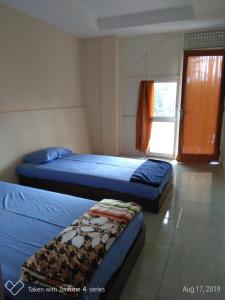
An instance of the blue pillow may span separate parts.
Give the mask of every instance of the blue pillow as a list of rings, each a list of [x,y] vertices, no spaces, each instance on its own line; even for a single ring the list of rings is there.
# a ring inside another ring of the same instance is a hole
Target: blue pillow
[[[66,148],[56,147],[50,147],[43,149],[33,152],[29,154],[24,157],[24,162],[27,163],[40,164],[44,163],[57,159],[62,158],[71,154],[72,152],[72,150]]]

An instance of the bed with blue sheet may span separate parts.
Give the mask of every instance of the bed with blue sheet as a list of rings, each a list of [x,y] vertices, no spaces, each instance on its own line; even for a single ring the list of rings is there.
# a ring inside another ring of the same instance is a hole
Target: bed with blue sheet
[[[172,165],[168,162],[157,160],[144,160],[111,156],[88,154],[77,154],[66,148],[58,148],[50,147],[32,153],[26,156],[23,163],[16,168],[20,184],[83,197],[99,201],[103,198],[108,198],[108,197],[125,201],[133,201],[139,203],[145,210],[157,213],[167,196],[172,181],[173,173]]]
[[[3,182],[0,182],[0,261],[5,295],[7,299],[26,300],[26,299],[33,300],[43,299],[65,300],[70,298],[53,290],[49,291],[33,284],[20,282],[21,268],[25,261],[74,221],[95,205],[95,201],[85,199],[36,189]],[[142,213],[138,213],[126,227],[122,233],[105,255],[97,269],[91,278],[85,290],[81,292],[77,299],[89,300],[106,299],[117,299],[136,260],[144,242],[145,233]]]

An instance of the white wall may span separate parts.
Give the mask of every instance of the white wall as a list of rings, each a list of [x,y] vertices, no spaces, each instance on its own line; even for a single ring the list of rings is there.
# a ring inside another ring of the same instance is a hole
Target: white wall
[[[92,148],[95,153],[124,154],[141,154],[135,150],[135,138],[136,116],[139,82],[143,79],[148,79],[163,80],[177,78],[180,87],[181,80],[183,53],[183,33],[167,33],[123,38],[118,39],[114,37],[87,39],[82,41],[82,59],[83,65],[82,72],[84,96],[88,118],[88,126],[90,134]],[[225,152],[224,141],[221,153]],[[180,98],[180,91],[178,88],[178,98]]]
[[[115,155],[119,153],[119,134],[118,130],[119,114],[118,115],[119,103],[119,42],[118,38],[114,37],[106,37],[101,39],[101,66],[102,92],[101,96],[102,102],[102,152],[105,154],[115,154]]]
[[[14,169],[15,163],[19,162],[22,156],[28,152],[43,147],[54,145],[69,147],[77,151],[90,152],[86,122],[85,110],[81,95],[81,76],[80,43],[78,39],[55,28],[6,6],[0,4],[0,139],[1,143],[0,160],[0,179],[15,181]]]
[[[119,104],[119,52],[119,41],[117,37],[105,37],[103,38],[99,38],[83,40],[82,45],[82,54],[83,68],[82,72],[84,96],[87,113],[88,124],[93,152],[105,154],[113,154],[115,155],[119,153],[119,112],[118,108]]]
[[[101,84],[100,61],[101,60],[100,53],[100,39],[90,39],[82,40],[82,60],[83,64],[82,73],[82,84],[83,96],[85,103],[87,115],[88,127],[90,135],[90,140],[92,151],[95,153],[102,153],[102,123],[101,92]]]
[[[164,78],[179,77],[180,73],[180,67],[183,51],[183,34],[157,34],[126,38],[107,37],[83,40],[82,45],[82,60],[84,64],[82,76],[83,82],[84,97],[88,116],[88,124],[90,135],[93,152],[107,154],[134,154],[138,152],[135,149],[135,133],[136,113],[139,83],[143,78]]]
[[[122,103],[121,120],[120,152],[124,154],[136,154],[138,153],[135,148],[136,126],[136,116],[138,97],[138,92],[140,81],[145,79],[162,80],[175,78],[179,79],[180,73],[180,68],[183,52],[183,33],[174,33],[172,34],[161,34],[140,36],[136,37],[124,38],[121,40],[122,56],[121,60],[122,62],[121,70],[123,83],[122,86],[122,95],[121,99]]]

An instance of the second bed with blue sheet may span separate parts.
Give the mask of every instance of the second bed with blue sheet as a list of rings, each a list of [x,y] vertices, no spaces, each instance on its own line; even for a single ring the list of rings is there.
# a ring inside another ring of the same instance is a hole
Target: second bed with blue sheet
[[[166,162],[157,160],[144,160],[128,158],[101,155],[69,153],[67,155],[42,163],[33,163],[27,162],[22,164],[17,167],[17,172],[21,184],[55,191],[85,197],[96,200],[100,200],[107,197],[127,201],[133,201],[139,203],[145,211],[158,212],[165,198],[169,186],[172,180],[173,172],[172,165]]]

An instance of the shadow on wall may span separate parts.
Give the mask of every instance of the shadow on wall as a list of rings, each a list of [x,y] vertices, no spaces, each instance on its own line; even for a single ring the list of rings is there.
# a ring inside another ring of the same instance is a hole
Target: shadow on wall
[[[0,180],[14,183],[18,183],[18,178],[15,171],[17,165],[19,165],[22,161],[22,157],[20,157],[20,158],[14,161],[7,166],[7,167],[0,169]]]

